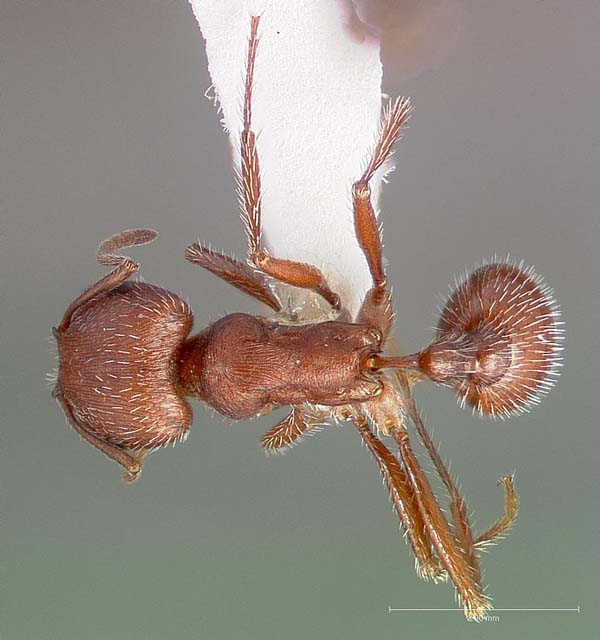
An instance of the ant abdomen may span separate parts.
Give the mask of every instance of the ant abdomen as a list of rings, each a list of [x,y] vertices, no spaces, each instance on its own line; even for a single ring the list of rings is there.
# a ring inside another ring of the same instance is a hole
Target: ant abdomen
[[[419,354],[419,368],[433,381],[443,384],[450,384],[467,376],[475,385],[490,385],[498,382],[507,374],[512,362],[512,350],[510,340],[505,334],[483,329],[479,329],[462,335],[446,336],[440,341],[435,342]]]
[[[504,417],[523,411],[552,386],[559,366],[562,337],[558,308],[550,290],[531,269],[508,263],[493,263],[479,268],[455,288],[442,311],[435,341],[418,356],[420,370],[434,381],[454,386],[463,405],[466,401],[482,414]]]

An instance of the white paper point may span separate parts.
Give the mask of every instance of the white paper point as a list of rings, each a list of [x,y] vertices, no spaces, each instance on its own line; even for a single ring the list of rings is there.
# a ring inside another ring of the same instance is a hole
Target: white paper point
[[[322,269],[333,289],[341,295],[343,303],[354,314],[371,282],[366,262],[354,236],[350,191],[351,183],[360,176],[368,153],[375,141],[380,118],[382,71],[379,54],[379,41],[360,24],[350,0],[190,0],[205,39],[210,74],[238,165],[244,77],[251,15],[261,15],[253,94],[253,128],[258,136],[257,142],[263,189],[263,235],[266,246],[274,256],[308,262]],[[373,180],[372,187],[375,203],[379,197],[380,180]]]

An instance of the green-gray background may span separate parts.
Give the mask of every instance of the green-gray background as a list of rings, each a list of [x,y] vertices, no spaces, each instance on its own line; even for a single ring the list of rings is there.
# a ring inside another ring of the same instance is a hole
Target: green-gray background
[[[257,310],[252,302],[182,259],[183,246],[198,237],[241,254],[243,243],[225,137],[212,104],[203,95],[209,85],[200,33],[185,0],[0,0],[0,106],[1,416],[2,522],[0,639],[58,639],[471,637],[598,638],[598,339],[599,145],[600,5],[596,0],[464,0],[441,28],[434,0],[402,3],[418,49],[420,24],[425,25],[423,63],[401,58],[409,48],[387,46],[387,92],[412,95],[416,113],[398,155],[400,167],[385,190],[382,205],[389,270],[396,294],[397,334],[410,349],[424,344],[435,321],[434,310],[453,274],[489,255],[510,252],[535,264],[555,288],[567,322],[567,360],[559,385],[532,414],[503,423],[480,421],[457,407],[449,392],[429,387],[418,394],[427,416],[482,528],[501,511],[497,477],[514,470],[523,505],[511,536],[484,556],[485,579],[498,607],[581,607],[581,613],[500,612],[501,621],[469,626],[458,612],[387,613],[391,607],[452,607],[453,589],[419,582],[374,464],[351,428],[328,429],[281,458],[265,459],[256,442],[273,419],[230,425],[199,406],[188,443],[152,455],[138,485],[123,487],[117,468],[70,431],[43,378],[55,363],[48,335],[73,297],[103,272],[92,259],[97,242],[121,228],[147,225],[161,230],[160,242],[136,252],[145,278],[190,296],[200,327],[230,310]],[[428,41],[440,39],[443,55]]]

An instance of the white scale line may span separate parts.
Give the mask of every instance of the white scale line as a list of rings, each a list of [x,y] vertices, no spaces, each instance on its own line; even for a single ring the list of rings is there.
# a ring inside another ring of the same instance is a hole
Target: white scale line
[[[488,614],[492,614],[495,612],[506,612],[510,611],[529,612],[575,612],[580,613],[582,607],[578,606],[575,608],[494,608],[489,610]],[[464,608],[394,608],[388,605],[388,613],[397,612],[406,612],[410,611],[414,612],[451,611],[456,611],[463,612]]]

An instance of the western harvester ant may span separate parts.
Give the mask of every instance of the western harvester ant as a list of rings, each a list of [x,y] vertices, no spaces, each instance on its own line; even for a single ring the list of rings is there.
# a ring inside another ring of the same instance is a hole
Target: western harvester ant
[[[248,263],[239,262],[195,242],[187,248],[185,257],[269,306],[275,315],[271,318],[240,313],[230,314],[189,338],[193,321],[190,307],[177,295],[151,284],[130,281],[139,266],[116,251],[152,241],[157,232],[143,229],[124,231],[104,241],[98,249],[98,262],[115,268],[75,299],[54,331],[59,351],[59,374],[54,393],[72,426],[82,437],[124,467],[127,481],[138,478],[145,453],[186,438],[193,413],[185,397],[196,397],[227,417],[241,419],[264,415],[276,407],[290,406],[290,414],[263,436],[262,445],[269,452],[293,445],[302,435],[326,421],[352,421],[377,462],[415,556],[418,575],[435,581],[451,577],[469,619],[481,618],[491,606],[482,586],[477,549],[505,533],[515,519],[518,504],[512,477],[501,478],[505,494],[505,514],[479,537],[472,534],[466,505],[423,424],[411,394],[412,385],[426,378],[455,389],[462,403],[469,403],[481,414],[504,417],[523,410],[550,386],[559,366],[562,332],[552,294],[532,271],[506,261],[484,265],[459,283],[444,307],[433,344],[416,355],[400,357],[383,353],[393,326],[391,296],[383,264],[380,232],[371,201],[370,180],[391,155],[411,111],[408,99],[393,100],[384,111],[379,136],[365,170],[351,188],[355,234],[369,267],[373,283],[355,317],[350,316],[318,267],[273,257],[261,243],[261,187],[259,161],[252,124],[252,90],[259,18],[251,18],[241,141],[240,195],[248,239]],[[328,302],[337,319],[307,324],[291,323],[270,282],[308,289]],[[410,417],[450,496],[450,518],[443,513],[409,441],[406,418]],[[398,460],[379,438],[379,434],[393,437],[399,449]]]

